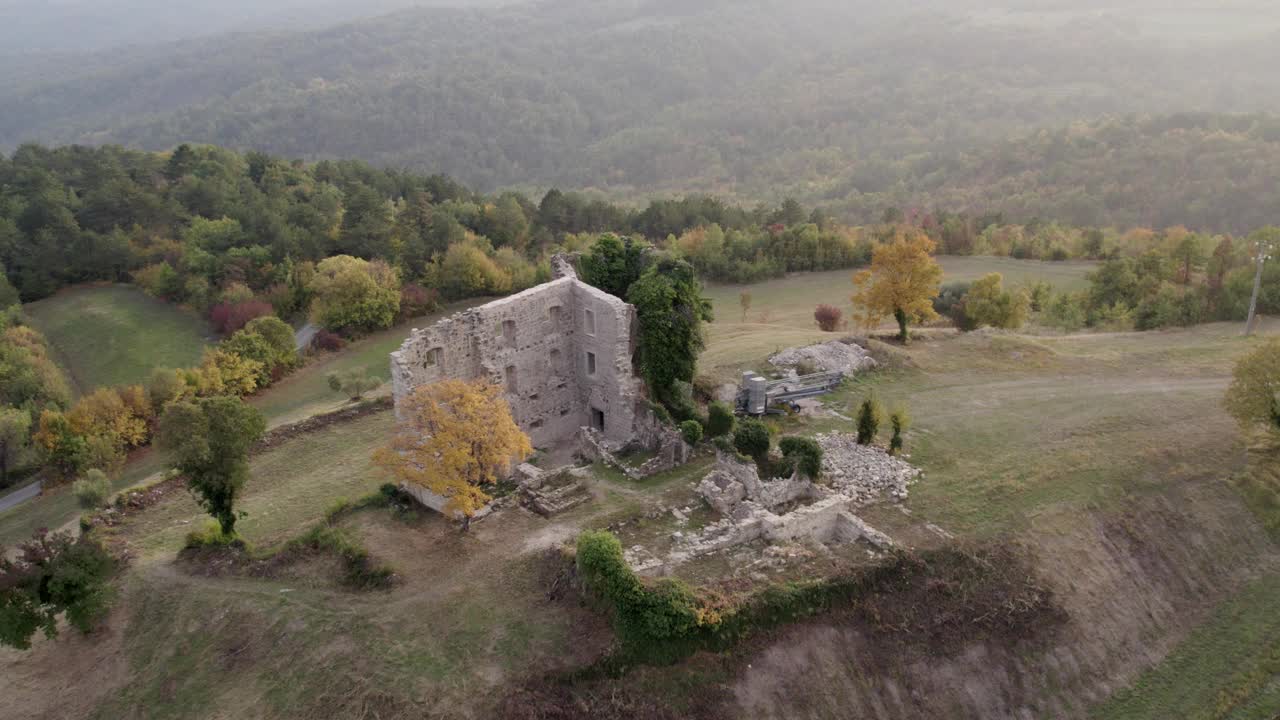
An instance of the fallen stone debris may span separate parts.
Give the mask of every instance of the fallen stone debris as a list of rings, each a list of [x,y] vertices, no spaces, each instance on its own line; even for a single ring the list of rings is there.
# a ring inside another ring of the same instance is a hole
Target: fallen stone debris
[[[903,460],[889,456],[883,449],[857,445],[855,436],[833,433],[817,437],[824,450],[823,471],[818,483],[797,474],[789,478],[762,480],[754,463],[730,453],[718,453],[716,466],[701,480],[697,491],[721,517],[696,533],[674,532],[672,549],[663,559],[638,544],[625,553],[636,572],[659,573],[701,556],[760,541],[772,547],[806,542],[833,545],[864,542],[879,553],[896,547],[894,540],[866,523],[851,511],[885,496],[899,501],[907,496],[907,486],[920,476],[920,471]]]
[[[908,495],[908,485],[916,481],[921,474],[920,470],[901,459],[891,456],[883,448],[858,444],[854,435],[838,433],[819,434],[816,439],[823,450],[822,472],[832,489],[853,499],[855,503],[860,505],[886,495],[896,500],[904,500]]]

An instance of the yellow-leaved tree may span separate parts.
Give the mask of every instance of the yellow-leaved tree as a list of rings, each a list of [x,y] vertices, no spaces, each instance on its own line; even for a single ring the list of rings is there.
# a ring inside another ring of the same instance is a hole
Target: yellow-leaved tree
[[[484,489],[491,486],[515,464],[524,460],[533,452],[530,440],[516,424],[498,386],[482,381],[445,380],[417,388],[402,401],[402,418],[390,443],[374,452],[374,463],[392,474],[399,482],[422,487],[447,499],[446,513],[463,515],[464,524],[492,498]]]
[[[853,280],[856,290],[852,298],[856,318],[863,327],[873,328],[889,317],[894,317],[899,326],[899,337],[904,342],[909,341],[908,326],[910,322],[923,322],[937,317],[931,301],[939,295],[942,270],[932,256],[936,246],[934,242],[921,232],[898,229],[893,241],[879,245],[874,250],[871,268],[855,274]]]

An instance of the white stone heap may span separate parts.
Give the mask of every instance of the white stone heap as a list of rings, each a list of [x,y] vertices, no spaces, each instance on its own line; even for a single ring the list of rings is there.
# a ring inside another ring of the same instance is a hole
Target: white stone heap
[[[877,363],[866,350],[858,345],[837,340],[800,348],[789,348],[770,357],[769,363],[782,370],[795,370],[799,365],[806,364],[822,372],[840,371],[848,376],[877,367]]]
[[[900,501],[908,496],[908,485],[914,482],[922,473],[919,469],[900,459],[889,455],[884,449],[874,446],[858,445],[855,435],[836,433],[819,434],[816,439],[823,450],[822,471],[832,489],[851,498],[856,505],[862,505],[884,495]]]

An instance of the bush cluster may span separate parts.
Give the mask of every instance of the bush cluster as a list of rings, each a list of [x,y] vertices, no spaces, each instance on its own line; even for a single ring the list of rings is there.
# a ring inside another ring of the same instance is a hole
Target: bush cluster
[[[767,458],[771,445],[771,440],[768,426],[760,420],[748,417],[738,424],[733,436],[733,443],[736,450],[741,454],[754,459],[759,462]]]
[[[787,465],[797,470],[803,475],[811,479],[817,479],[821,474],[823,451],[820,445],[811,438],[795,436],[787,436],[780,439],[779,448]]]
[[[679,424],[680,430],[683,440],[690,445],[696,445],[702,440],[703,434],[703,426],[696,420],[687,420]]]
[[[708,408],[708,421],[705,429],[707,436],[714,438],[725,436],[734,431],[735,419],[733,412],[726,404],[719,402],[712,402]]]

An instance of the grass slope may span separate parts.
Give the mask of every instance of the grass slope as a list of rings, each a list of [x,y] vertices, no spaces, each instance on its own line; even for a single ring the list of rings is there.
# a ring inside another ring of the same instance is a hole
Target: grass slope
[[[715,322],[708,328],[708,349],[699,362],[703,373],[721,367],[738,367],[743,358],[754,358],[788,347],[806,344],[833,337],[818,330],[812,316],[817,304],[830,304],[842,309],[847,320],[851,311],[852,279],[855,269],[799,274],[748,285],[710,285],[705,294],[713,303]],[[1080,290],[1088,286],[1086,275],[1095,265],[1087,262],[1047,262],[999,257],[967,257],[945,256],[938,259],[944,270],[943,282],[974,281],[991,272],[1001,273],[1006,287],[1017,287],[1041,281],[1048,282],[1059,292]],[[744,320],[738,299],[743,292],[751,293],[751,307]]]
[[[482,299],[452,305],[441,312],[413,319],[355,342],[339,352],[321,356],[249,401],[262,412],[272,427],[289,423],[339,408],[348,400],[329,388],[326,378],[328,374],[358,369],[387,382],[390,378],[389,354],[398,349],[414,328],[425,328],[444,316],[484,302]],[[385,386],[379,392],[389,392],[389,386]]]
[[[209,334],[208,327],[193,314],[151,297],[130,286],[117,285],[72,288],[23,307],[34,326],[47,337],[76,391],[84,394],[100,386],[140,383],[146,380],[154,369],[160,367],[187,367],[198,363]]]
[[[1096,720],[1154,720],[1166,718],[1183,718],[1190,720],[1272,720],[1280,710],[1280,613],[1276,612],[1275,601],[1280,595],[1280,575],[1271,575],[1259,579],[1216,610],[1211,619],[1195,631],[1161,664],[1143,675],[1135,685],[1117,694],[1094,713]]]

